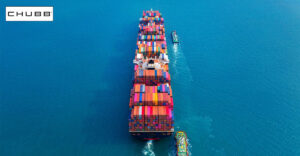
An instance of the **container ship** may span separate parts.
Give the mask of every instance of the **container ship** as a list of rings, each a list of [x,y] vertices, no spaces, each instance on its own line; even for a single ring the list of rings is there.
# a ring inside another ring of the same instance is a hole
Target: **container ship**
[[[143,15],[139,22],[139,28],[135,53],[135,57],[133,61],[134,65],[133,87],[130,92],[129,113],[129,130],[130,134],[139,138],[147,140],[156,140],[173,134],[174,129],[173,99],[171,85],[171,81],[168,64],[169,63],[165,33],[164,19],[159,11],[150,11],[143,11]]]

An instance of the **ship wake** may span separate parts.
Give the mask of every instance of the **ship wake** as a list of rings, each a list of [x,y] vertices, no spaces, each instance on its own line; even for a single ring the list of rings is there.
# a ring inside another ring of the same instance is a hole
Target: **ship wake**
[[[149,142],[148,140],[143,150],[143,155],[146,156],[155,156],[154,150],[152,149],[154,149],[153,146],[153,142],[151,139]]]
[[[189,156],[193,155],[192,154],[192,145],[189,139],[187,139],[188,146],[188,150]]]
[[[168,55],[172,57],[171,60],[173,61],[170,63],[172,67],[172,70],[175,70],[174,73],[173,79],[181,78],[179,79],[185,78],[185,83],[189,83],[193,81],[192,74],[187,62],[186,58],[184,54],[180,45],[178,44],[174,44],[172,48],[173,51],[174,52]]]

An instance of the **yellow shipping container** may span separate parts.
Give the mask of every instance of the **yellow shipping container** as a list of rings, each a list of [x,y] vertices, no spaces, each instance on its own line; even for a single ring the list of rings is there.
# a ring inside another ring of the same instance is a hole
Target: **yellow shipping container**
[[[157,93],[153,93],[153,100],[155,105],[158,105],[158,100]]]

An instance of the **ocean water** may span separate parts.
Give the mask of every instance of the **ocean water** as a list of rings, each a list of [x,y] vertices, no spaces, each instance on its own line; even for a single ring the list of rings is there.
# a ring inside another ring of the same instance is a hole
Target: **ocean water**
[[[300,2],[295,0],[246,0],[242,1],[234,0],[229,1],[215,0],[210,1],[196,0],[190,1],[168,0],[139,1],[135,0],[121,1],[81,0],[15,1],[1,0],[0,5],[0,156],[7,156],[83,156],[110,156],[114,155],[131,156],[153,155],[157,156],[174,155],[175,149],[172,137],[157,141],[147,142],[134,139],[128,133],[127,121],[129,96],[133,71],[133,60],[137,34],[138,19],[142,16],[142,10],[151,9],[160,10],[165,17],[173,92],[175,108],[175,130],[185,130],[189,138],[189,149],[193,156],[273,156],[280,155],[293,156],[300,155]],[[33,6],[54,5],[54,22],[5,22],[5,6],[21,6]],[[172,30],[177,30],[181,43],[177,48],[171,44],[169,35]]]

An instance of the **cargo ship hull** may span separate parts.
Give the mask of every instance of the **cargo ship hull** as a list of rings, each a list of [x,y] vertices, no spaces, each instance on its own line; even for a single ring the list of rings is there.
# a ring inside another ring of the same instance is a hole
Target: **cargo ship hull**
[[[135,52],[135,57],[133,61],[134,65],[134,70],[133,87],[130,92],[129,109],[129,131],[131,135],[141,139],[152,140],[159,139],[173,134],[174,130],[173,100],[171,85],[171,80],[168,67],[169,61],[167,53],[167,48],[164,24],[164,20],[160,12],[150,10],[152,11],[144,11],[143,16],[140,20],[137,41],[137,46]]]
[[[172,135],[174,131],[170,131],[168,132],[164,131],[160,132],[148,132],[142,131],[138,132],[132,131],[134,132],[130,132],[132,136],[134,136],[140,139],[147,140],[159,140],[159,139],[167,137]]]

